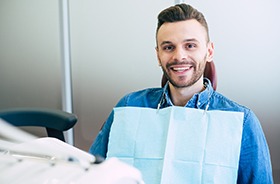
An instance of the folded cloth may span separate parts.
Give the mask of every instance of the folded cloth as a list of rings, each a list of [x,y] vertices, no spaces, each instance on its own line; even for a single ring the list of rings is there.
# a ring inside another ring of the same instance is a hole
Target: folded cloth
[[[116,157],[132,165],[141,171],[145,183],[150,184],[164,184],[177,183],[175,184],[188,183],[192,184],[201,183],[228,183],[236,183],[242,133],[243,117],[243,113],[239,112],[217,111],[207,111],[190,108],[172,106],[170,107],[158,110],[149,108],[131,107],[120,107],[114,109],[114,121],[111,128],[109,139],[107,158]]]

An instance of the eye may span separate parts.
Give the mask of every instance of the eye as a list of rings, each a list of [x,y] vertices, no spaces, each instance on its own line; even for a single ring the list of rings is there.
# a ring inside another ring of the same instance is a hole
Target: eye
[[[163,50],[168,51],[173,51],[175,47],[171,45],[167,45],[163,47]]]
[[[187,45],[186,43],[186,48],[188,49],[192,49],[196,48],[196,44],[192,43],[188,43]]]

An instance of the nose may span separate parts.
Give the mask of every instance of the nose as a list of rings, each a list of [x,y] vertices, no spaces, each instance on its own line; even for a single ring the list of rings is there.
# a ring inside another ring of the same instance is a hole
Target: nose
[[[183,48],[179,47],[178,47],[174,50],[173,55],[173,60],[176,61],[180,61],[178,62],[182,61],[185,61],[187,59],[188,55],[187,51]]]

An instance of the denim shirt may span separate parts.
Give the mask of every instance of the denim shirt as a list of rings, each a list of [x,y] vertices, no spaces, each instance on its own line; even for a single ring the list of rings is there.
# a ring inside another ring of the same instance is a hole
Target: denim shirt
[[[269,149],[260,123],[253,111],[246,107],[240,105],[236,103],[217,92],[213,89],[209,80],[205,78],[204,80],[205,90],[199,93],[193,95],[193,96],[184,107],[210,110],[232,111],[243,112],[244,114],[243,130],[242,137],[241,148],[238,172],[238,178],[237,183],[245,184],[271,184],[273,183],[271,163]],[[168,88],[168,83],[162,88],[152,88],[130,93],[125,96],[117,103],[116,107],[133,106],[133,107],[164,108],[173,105],[171,101]],[[98,155],[106,158],[107,148],[110,129],[114,118],[114,113],[113,110],[101,129],[90,149],[89,152],[94,155]]]

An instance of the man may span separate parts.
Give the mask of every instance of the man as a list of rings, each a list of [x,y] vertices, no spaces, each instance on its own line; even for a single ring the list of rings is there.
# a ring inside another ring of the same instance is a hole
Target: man
[[[204,109],[210,112],[214,110],[233,112],[242,112],[244,115],[242,121],[243,127],[241,144],[238,169],[237,183],[273,183],[270,156],[267,143],[259,121],[253,112],[249,109],[234,102],[215,91],[213,89],[209,80],[203,76],[204,70],[207,62],[212,62],[214,51],[213,43],[210,42],[207,23],[203,15],[198,11],[189,5],[183,4],[178,4],[162,11],[158,16],[158,25],[156,33],[157,44],[156,49],[158,62],[162,69],[165,76],[169,82],[162,88],[153,88],[131,93],[123,97],[115,107],[123,107],[128,106],[132,107],[159,108],[161,109],[172,106],[179,106],[189,108]],[[95,155],[107,156],[109,139],[111,128],[114,121],[114,112],[113,110],[102,128],[90,149],[90,152]]]

